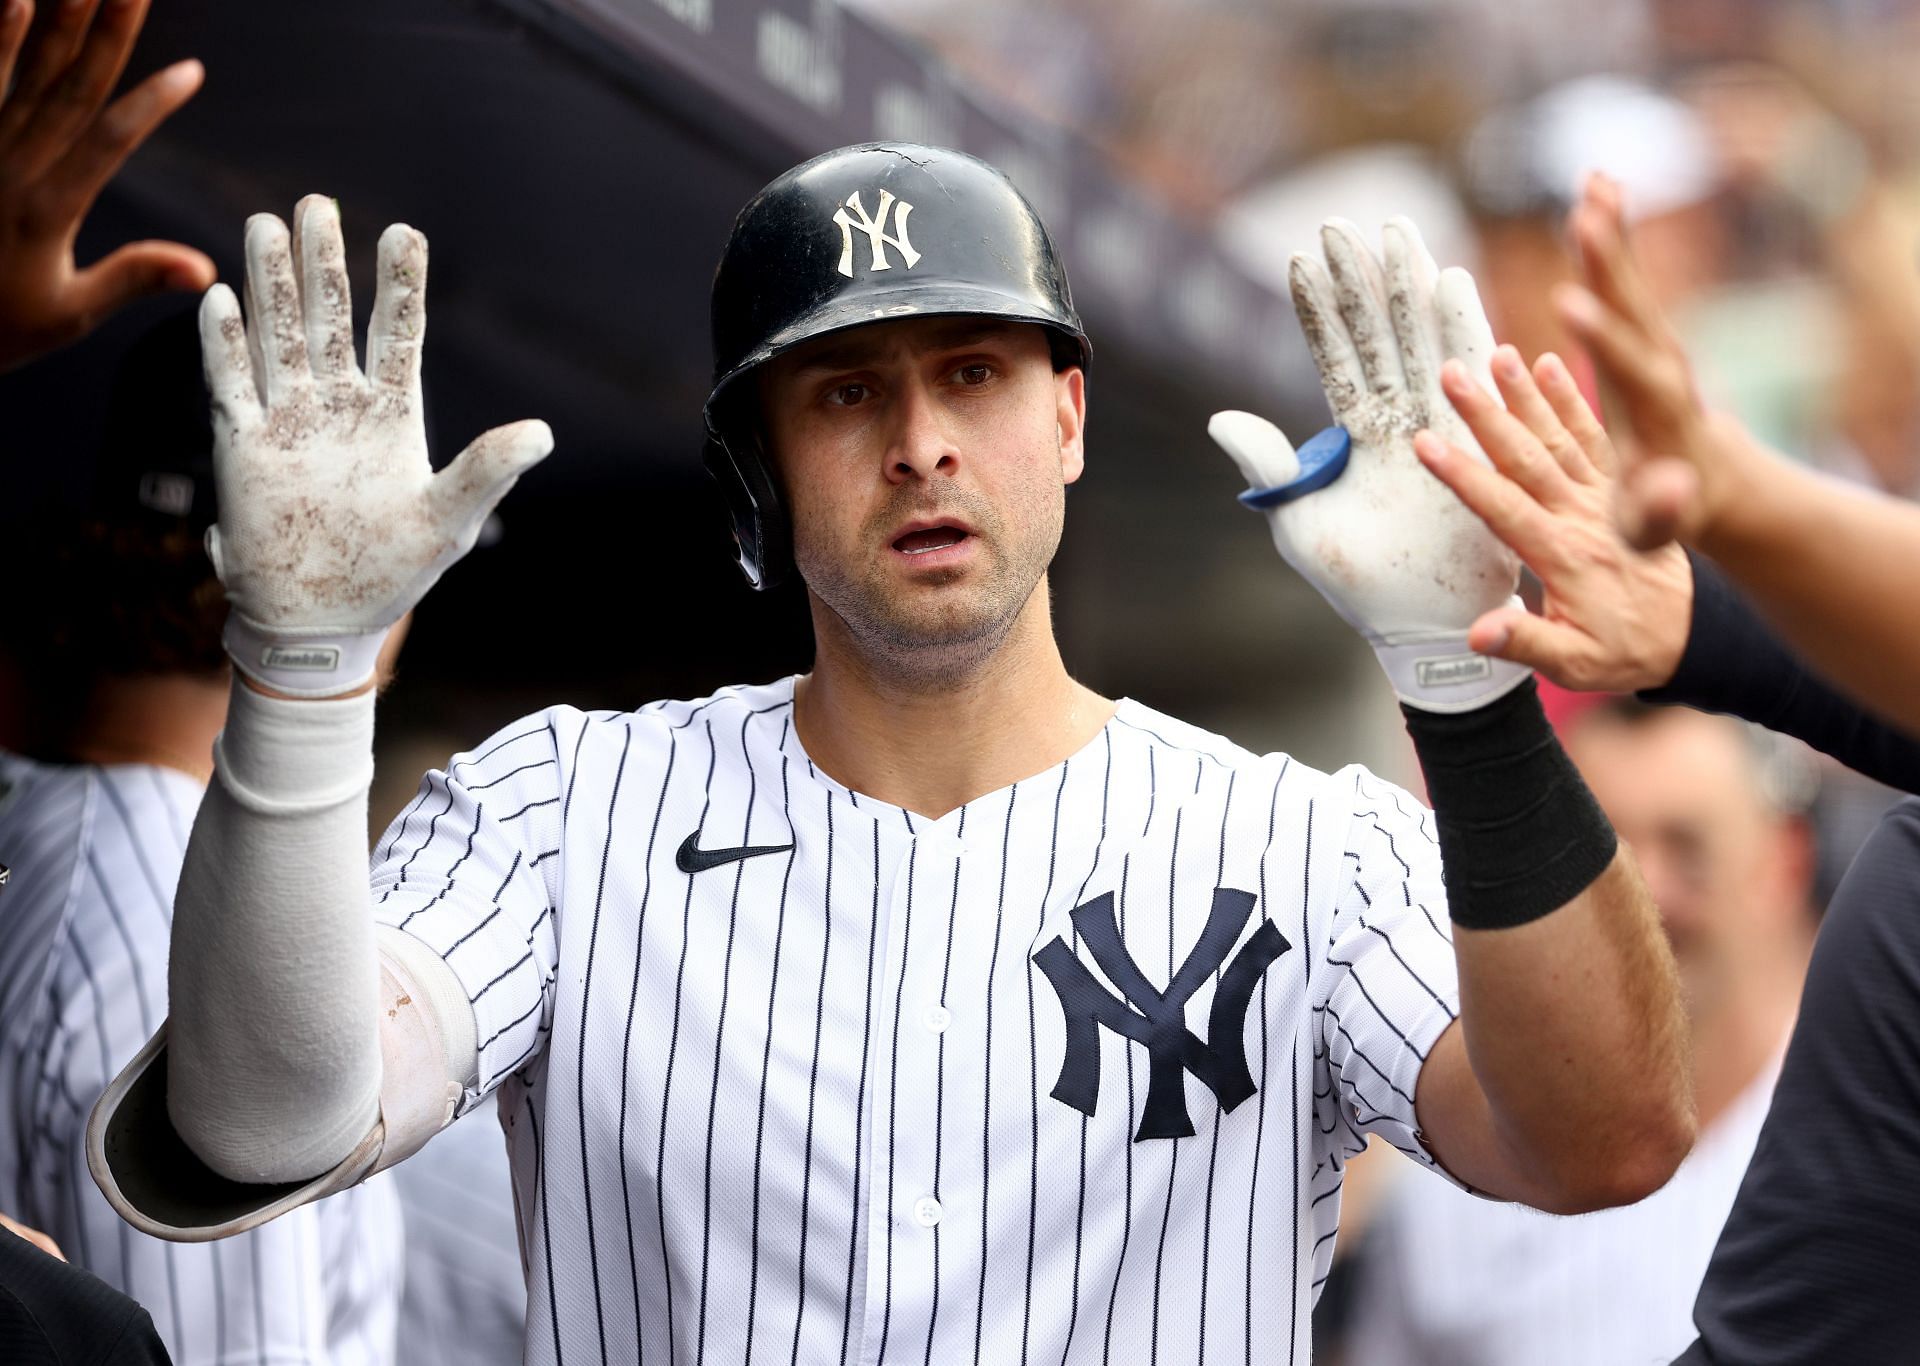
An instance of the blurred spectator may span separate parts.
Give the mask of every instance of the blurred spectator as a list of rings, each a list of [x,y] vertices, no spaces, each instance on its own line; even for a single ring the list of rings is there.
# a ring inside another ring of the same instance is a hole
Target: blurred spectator
[[[107,438],[92,499],[82,508],[47,510],[0,541],[4,580],[17,586],[6,641],[24,683],[13,728],[24,752],[0,750],[0,858],[11,870],[0,904],[0,1090],[8,1099],[8,1122],[0,1127],[0,1208],[50,1235],[73,1262],[146,1307],[177,1366],[256,1359],[305,1366],[393,1362],[402,1240],[399,1205],[382,1178],[221,1243],[175,1244],[135,1231],[110,1207],[90,1176],[86,1147],[88,1113],[115,1071],[151,1038],[166,1013],[172,900],[190,827],[212,768],[212,744],[225,719],[229,674],[220,640],[227,607],[201,543],[213,515],[211,439],[194,313],[179,312],[141,337],[104,393]]]
[[[1615,77],[1590,77],[1567,83],[1525,102],[1497,109],[1476,125],[1460,152],[1461,182],[1479,240],[1478,280],[1498,337],[1517,346],[1528,363],[1547,350],[1567,354],[1570,340],[1551,311],[1552,287],[1574,277],[1564,240],[1563,225],[1587,172],[1602,169],[1621,183],[1648,266],[1649,282],[1670,310],[1718,283],[1727,252],[1722,225],[1712,204],[1721,176],[1707,131],[1685,105],[1645,85]]]
[[[1360,1253],[1350,1360],[1356,1366],[1604,1366],[1669,1360],[1693,1339],[1693,1297],[1753,1149],[1794,1015],[1815,925],[1808,902],[1813,847],[1800,811],[1807,794],[1799,754],[1728,718],[1610,698],[1567,722],[1567,748],[1645,872],[1680,964],[1691,1020],[1700,1136],[1693,1153],[1665,1189],[1635,1206],[1567,1220],[1469,1196],[1437,1182],[1395,1181]]]
[[[1788,436],[1761,431],[1762,438],[1860,482],[1903,496],[1920,495],[1920,270],[1915,270],[1920,218],[1901,209],[1864,139],[1783,72],[1753,63],[1710,67],[1684,81],[1681,91],[1698,113],[1727,175],[1729,191],[1758,248],[1773,243],[1782,257],[1804,242],[1806,263],[1824,282],[1833,313],[1835,362],[1822,417],[1825,430],[1797,449]],[[1817,339],[1801,333],[1790,344],[1817,352]]]
[[[1320,225],[1333,213],[1373,231],[1391,216],[1406,215],[1415,221],[1438,263],[1476,269],[1480,263],[1473,230],[1459,197],[1440,162],[1424,148],[1408,143],[1376,143],[1327,154],[1251,189],[1223,209],[1216,224],[1219,244],[1241,270],[1284,297],[1288,292],[1288,260],[1293,251],[1320,252]]]

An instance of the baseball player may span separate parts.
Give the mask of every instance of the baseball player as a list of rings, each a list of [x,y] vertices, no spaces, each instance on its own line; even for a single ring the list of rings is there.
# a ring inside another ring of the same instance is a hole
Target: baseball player
[[[383,632],[470,544],[485,513],[552,444],[541,422],[497,428],[433,474],[418,418],[426,243],[405,225],[382,236],[365,369],[356,364],[336,210],[321,196],[247,227],[249,316],[217,286],[202,313],[219,449],[221,517],[210,546],[234,608],[227,642],[241,673],[176,905],[170,1019],[101,1100],[90,1133],[96,1176],[131,1222],[166,1237],[211,1238],[249,1227],[402,1159],[492,1093],[508,1130],[529,1286],[529,1362],[1308,1360],[1310,1303],[1331,1259],[1345,1159],[1373,1132],[1474,1190],[1567,1211],[1636,1199],[1666,1180],[1693,1133],[1672,965],[1631,861],[1551,737],[1526,671],[1466,652],[1465,625],[1513,592],[1515,562],[1413,458],[1411,436],[1428,425],[1468,441],[1441,389],[1482,383],[1490,341],[1468,277],[1436,271],[1409,224],[1390,226],[1384,263],[1344,226],[1295,271],[1300,310],[1342,432],[1295,451],[1250,414],[1214,419],[1284,552],[1378,648],[1426,767],[1436,811],[1357,767],[1323,775],[1280,754],[1257,756],[1132,700],[1106,701],[1067,675],[1050,630],[1046,573],[1084,457],[1088,347],[1050,237],[998,171],[943,148],[876,143],[827,153],[775,179],[741,211],[716,277],[708,463],[729,498],[743,569],[760,586],[796,572],[806,585],[818,650],[807,675],[619,713],[556,707],[520,720],[427,776],[362,875],[358,837],[371,765],[371,660]]]
[[[184,1247],[137,1231],[115,1215],[86,1172],[86,1114],[119,1067],[156,1030],[167,1009],[166,973],[173,894],[230,688],[220,641],[224,606],[198,546],[213,511],[209,426],[190,390],[201,362],[191,310],[158,325],[135,344],[106,402],[106,446],[92,506],[84,515],[41,513],[32,527],[15,525],[0,554],[0,575],[17,587],[13,629],[36,649],[19,662],[42,752],[33,757],[0,749],[0,859],[9,870],[0,898],[0,1094],[7,1098],[0,1133],[0,1207],[48,1233],[73,1262],[145,1305],[177,1366],[265,1360],[307,1366],[367,1366],[394,1361],[401,1237],[399,1204],[383,1178],[227,1242]]]

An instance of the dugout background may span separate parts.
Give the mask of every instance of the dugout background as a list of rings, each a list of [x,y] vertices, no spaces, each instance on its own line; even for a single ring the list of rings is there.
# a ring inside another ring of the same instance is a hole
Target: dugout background
[[[815,0],[381,0],[229,5],[174,0],[154,7],[128,79],[189,54],[206,62],[206,88],[134,158],[87,222],[82,261],[132,237],[171,236],[208,250],[236,285],[245,215],[290,210],[310,190],[340,199],[363,327],[376,237],[388,221],[407,220],[432,240],[426,386],[435,459],[443,463],[488,425],[534,415],[551,422],[558,447],[502,504],[498,539],[456,567],[425,601],[381,720],[383,779],[373,814],[382,823],[425,767],[519,714],[556,701],[620,708],[804,668],[810,641],[799,591],[755,595],[734,570],[719,501],[699,467],[699,411],[708,378],[706,291],[733,213],[766,179],[806,156],[848,142],[893,135],[959,146],[1001,164],[1040,207],[1060,245],[1095,347],[1087,475],[1069,496],[1066,540],[1054,572],[1056,616],[1069,667],[1090,684],[1324,766],[1358,759],[1400,773],[1399,731],[1363,646],[1277,558],[1260,523],[1233,502],[1239,479],[1204,434],[1207,415],[1223,405],[1260,409],[1302,439],[1327,420],[1287,303],[1233,271],[1186,212],[1130,186],[1073,135],[975,98],[929,53],[859,16]],[[86,497],[106,379],[127,342],[179,300],[134,309],[84,344],[0,380],[0,409],[32,455],[33,476],[0,516],[17,524],[51,499]]]

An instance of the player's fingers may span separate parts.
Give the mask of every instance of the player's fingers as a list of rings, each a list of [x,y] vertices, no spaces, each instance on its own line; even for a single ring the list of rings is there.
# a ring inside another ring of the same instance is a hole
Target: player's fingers
[[[1408,392],[1417,402],[1430,403],[1438,382],[1438,370],[1443,357],[1434,300],[1439,269],[1413,221],[1403,216],[1390,219],[1383,229],[1386,292],[1390,319],[1397,340]]]
[[[142,297],[174,291],[201,291],[212,285],[216,272],[213,262],[201,252],[177,243],[162,241],[141,241],[122,246],[98,262],[77,273],[72,282],[72,302],[76,313],[93,323],[102,320]]]
[[[157,72],[104,110],[48,175],[46,186],[47,213],[65,224],[78,224],[102,189],[147,137],[196,93],[204,80],[204,68],[198,60],[186,59]]]
[[[378,388],[409,395],[418,392],[420,380],[420,353],[425,327],[424,296],[428,257],[427,238],[406,224],[392,224],[379,239],[376,290],[368,337],[366,367],[368,380]]]
[[[7,92],[34,13],[31,0],[5,0],[0,5],[0,91]],[[5,94],[0,92],[0,111],[4,109]]]
[[[1490,361],[1495,345],[1493,334],[1471,273],[1453,266],[1441,272],[1436,286],[1435,299],[1438,313],[1443,357],[1459,360],[1489,394],[1497,394],[1490,372]]]
[[[1696,519],[1700,490],[1698,472],[1684,460],[1670,457],[1648,461],[1622,475],[1616,506],[1618,527],[1624,539],[1637,549],[1648,550],[1685,537]]]
[[[1560,318],[1590,354],[1604,381],[1610,385],[1623,405],[1638,440],[1656,448],[1675,437],[1689,400],[1684,380],[1668,375],[1660,357],[1646,345],[1643,335],[1597,297],[1578,286],[1567,285],[1554,290],[1553,299]]]
[[[1515,346],[1498,346],[1492,360],[1492,372],[1507,410],[1527,429],[1569,480],[1589,481],[1593,473],[1588,457],[1539,388]],[[1564,488],[1556,485],[1556,492],[1565,492]]]
[[[497,427],[481,435],[432,480],[429,493],[443,521],[461,529],[460,540],[470,546],[466,532],[476,532],[481,522],[524,472],[544,459],[553,450],[553,437],[548,424],[539,420],[526,420]]]
[[[1296,253],[1289,262],[1290,291],[1300,325],[1315,363],[1335,424],[1352,428],[1361,397],[1367,392],[1365,376],[1335,299],[1333,284],[1321,262],[1303,253]]]
[[[1388,313],[1386,291],[1381,269],[1366,241],[1352,223],[1334,218],[1322,226],[1321,239],[1337,302],[1368,387],[1380,397],[1397,403],[1408,392],[1398,344]]]
[[[1584,455],[1589,465],[1583,482],[1600,482],[1613,476],[1618,468],[1618,459],[1609,437],[1564,362],[1556,353],[1548,352],[1536,361],[1533,374],[1541,392]]]
[[[1484,614],[1469,627],[1467,645],[1477,652],[1529,666],[1562,686],[1576,688],[1583,686],[1582,664],[1591,653],[1591,644],[1586,636],[1572,627],[1537,616],[1520,607],[1506,606]]]
[[[317,379],[330,382],[345,381],[357,377],[350,290],[337,205],[329,196],[310,194],[300,199],[294,214],[293,251],[300,279],[304,322],[312,371]]]
[[[16,81],[0,103],[0,155],[10,160],[13,146],[37,115],[42,101],[69,66],[83,42],[99,0],[82,0],[77,4],[56,2],[37,39],[28,47]]]
[[[1292,482],[1300,473],[1300,464],[1293,446],[1276,425],[1255,414],[1234,409],[1215,413],[1209,420],[1208,433],[1218,446],[1230,456],[1252,489],[1278,488]]]
[[[1526,426],[1479,386],[1458,361],[1449,361],[1442,371],[1443,392],[1496,468],[1543,506],[1558,507],[1567,500],[1570,486],[1563,470]]]
[[[36,173],[60,159],[72,147],[101,109],[120,77],[146,14],[148,0],[108,0],[84,39],[74,60],[41,100],[37,115],[22,128],[12,151],[20,164]]]
[[[265,401],[264,391],[256,375],[238,300],[229,286],[215,283],[203,297],[198,316],[204,374],[215,413],[236,422],[244,413],[258,409]]]
[[[1634,326],[1645,332],[1649,341],[1663,341],[1668,331],[1663,313],[1632,252],[1627,233],[1619,187],[1606,176],[1594,172],[1588,179],[1581,200],[1570,216],[1568,224],[1587,287]]]
[[[265,389],[270,403],[307,385],[311,379],[297,278],[293,264],[289,229],[281,219],[272,214],[254,214],[247,222],[245,241],[246,284],[250,309],[250,331],[265,380]]]
[[[1415,436],[1414,450],[1423,465],[1446,485],[1482,520],[1493,534],[1538,573],[1541,566],[1552,562],[1555,551],[1552,518],[1533,497],[1506,475],[1431,432],[1426,430]]]

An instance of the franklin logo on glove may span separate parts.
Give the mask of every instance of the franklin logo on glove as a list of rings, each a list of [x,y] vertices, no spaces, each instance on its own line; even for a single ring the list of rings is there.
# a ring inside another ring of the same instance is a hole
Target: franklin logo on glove
[[[329,647],[297,647],[291,648],[268,646],[261,653],[260,664],[266,670],[278,669],[328,671],[338,668],[341,656],[340,649]]]

